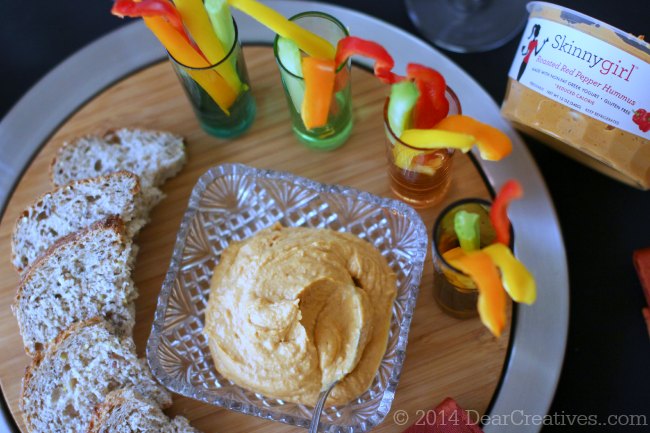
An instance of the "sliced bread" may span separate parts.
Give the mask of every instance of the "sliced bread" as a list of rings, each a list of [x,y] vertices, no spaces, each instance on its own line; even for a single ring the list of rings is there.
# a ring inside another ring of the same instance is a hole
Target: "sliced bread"
[[[95,222],[112,215],[118,215],[127,226],[127,232],[132,237],[146,222],[146,213],[142,205],[138,177],[130,172],[122,171],[108,175],[72,182],[47,193],[22,212],[16,223],[12,238],[12,262],[21,275],[41,255],[60,238],[86,227]]]
[[[199,433],[188,422],[185,418],[180,416],[170,420],[153,401],[141,395],[131,388],[113,391],[109,394],[103,403],[96,406],[91,419],[87,433]]]
[[[74,322],[87,320],[94,317],[102,317],[114,324],[120,334],[130,334],[134,324],[134,310],[132,302],[138,294],[131,278],[131,261],[132,241],[125,233],[124,223],[117,217],[109,217],[85,229],[66,236],[58,241],[28,269],[22,280],[13,306],[26,351],[31,356],[43,349]]]
[[[140,177],[144,201],[148,209],[156,205],[164,196],[158,188],[166,180],[179,172],[186,160],[185,149],[182,137],[166,132],[137,129],[121,128],[102,135],[89,135],[64,143],[53,160],[51,168],[51,178],[54,185],[63,185],[75,180],[99,176],[122,170],[130,171]]]
[[[130,337],[118,337],[111,324],[100,319],[92,319],[84,322],[78,322],[59,335],[53,344],[45,351],[36,355],[27,370],[23,379],[23,389],[20,405],[27,430],[32,433],[54,433],[83,432],[87,431],[93,410],[97,404],[102,403],[111,391],[132,386],[137,392],[164,407],[171,405],[171,398],[168,392],[156,383],[143,360],[137,358],[133,341]]]

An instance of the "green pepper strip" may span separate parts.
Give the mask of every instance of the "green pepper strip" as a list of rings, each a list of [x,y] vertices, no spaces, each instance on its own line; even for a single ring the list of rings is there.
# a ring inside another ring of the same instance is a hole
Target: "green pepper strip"
[[[454,215],[454,229],[462,249],[466,252],[477,250],[480,248],[480,235],[479,222],[480,218],[478,214],[461,210]]]

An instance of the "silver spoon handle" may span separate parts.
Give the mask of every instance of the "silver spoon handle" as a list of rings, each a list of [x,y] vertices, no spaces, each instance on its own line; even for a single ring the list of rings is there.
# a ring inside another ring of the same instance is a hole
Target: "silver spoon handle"
[[[331,391],[338,382],[335,382],[326,389],[321,392],[318,400],[313,412],[312,417],[311,423],[309,429],[309,433],[317,433],[320,422],[321,415],[327,398]]]

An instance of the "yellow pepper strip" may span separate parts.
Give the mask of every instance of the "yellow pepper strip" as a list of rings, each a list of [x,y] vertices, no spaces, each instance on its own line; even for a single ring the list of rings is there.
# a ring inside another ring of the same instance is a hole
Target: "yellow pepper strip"
[[[201,0],[175,0],[174,3],[182,18],[192,37],[211,64],[215,64],[219,62],[227,56],[231,47],[224,47],[213,31],[211,22]],[[232,63],[228,62],[224,62],[215,68],[218,72],[237,94],[241,91],[242,85],[241,81]],[[196,67],[195,64],[187,64],[185,65]]]
[[[228,0],[231,6],[242,11],[283,37],[293,40],[300,48],[304,52],[311,56],[323,59],[334,59],[336,50],[334,46],[324,39],[292,22],[271,8],[254,0]]]
[[[535,302],[536,296],[536,284],[534,279],[531,274],[521,262],[515,258],[508,247],[500,243],[495,243],[481,250],[489,256],[501,272],[503,286],[513,300],[517,302],[525,303],[529,305]]]
[[[434,149],[453,148],[461,150],[463,152],[468,152],[471,148],[475,141],[474,136],[464,133],[444,131],[435,129],[406,129],[402,134],[400,138],[403,142],[412,146],[425,149]]]
[[[502,285],[498,271],[489,255],[481,251],[473,251],[465,254],[458,258],[452,259],[449,263],[472,278],[476,284],[479,294],[477,307],[481,320],[486,327],[497,337],[501,335],[506,323],[506,293]]]
[[[482,159],[493,161],[498,161],[512,152],[512,143],[506,134],[496,128],[478,121],[469,116],[459,115],[452,115],[443,119],[435,125],[435,129],[468,134],[474,136]]]
[[[431,157],[437,150],[427,151],[418,150],[405,146],[397,141],[392,148],[393,157],[393,161],[396,166],[402,169],[434,176],[435,172],[442,164],[439,158],[432,157],[431,161],[424,164],[417,163],[418,158]]]
[[[198,67],[205,67],[209,66],[208,61],[204,58],[163,18],[159,17],[142,17],[145,23],[172,56],[180,62],[186,65],[195,65]],[[190,75],[213,99],[225,113],[229,115],[229,109],[236,99],[237,95],[221,76],[212,70],[188,70]]]
[[[325,126],[327,122],[332,99],[335,80],[335,64],[334,60],[326,60],[313,57],[305,57],[302,61],[302,68],[305,85],[305,91],[301,111],[301,117],[306,128],[310,129]]]

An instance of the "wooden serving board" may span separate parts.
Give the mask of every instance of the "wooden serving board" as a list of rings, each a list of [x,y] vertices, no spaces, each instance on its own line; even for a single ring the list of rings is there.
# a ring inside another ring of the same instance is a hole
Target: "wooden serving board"
[[[136,302],[137,314],[134,338],[140,355],[144,356],[159,291],[169,264],[178,228],[192,188],[199,177],[210,167],[224,162],[237,162],[256,167],[287,171],[325,183],[347,185],[382,196],[391,197],[387,175],[382,110],[388,89],[364,70],[353,68],[354,130],[349,140],[341,149],[326,153],[307,150],[292,134],[288,110],[271,47],[246,47],[245,55],[257,105],[257,118],[252,128],[243,137],[230,141],[220,140],[207,135],[201,130],[169,64],[165,62],[147,68],[116,83],[83,106],[60,127],[37,155],[19,183],[9,203],[0,225],[0,380],[6,401],[21,430],[25,431],[18,404],[23,373],[30,360],[24,353],[16,322],[10,309],[19,280],[10,263],[11,248],[10,241],[15,220],[22,210],[50,188],[49,166],[56,149],[65,141],[80,135],[126,126],[168,130],[186,137],[188,163],[179,175],[164,186],[167,198],[153,210],[150,224],[144,228],[136,242],[141,246],[133,277],[141,295]],[[500,378],[507,352],[509,329],[496,341],[477,319],[456,320],[442,313],[432,297],[433,268],[430,251],[425,264],[420,293],[411,327],[406,360],[391,412],[375,432],[402,432],[406,427],[394,422],[395,411],[405,411],[411,423],[419,420],[425,412],[450,395],[465,409],[483,413],[491,400]],[[202,432],[249,433],[255,431],[278,432],[296,432],[305,430],[221,409],[177,395],[169,415],[183,414]],[[436,214],[450,201],[463,197],[490,197],[484,181],[468,157],[459,154],[454,163],[452,187],[445,203],[420,212],[430,234]]]

